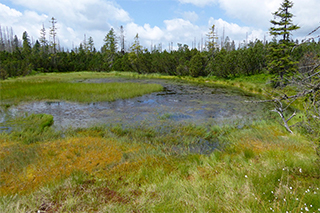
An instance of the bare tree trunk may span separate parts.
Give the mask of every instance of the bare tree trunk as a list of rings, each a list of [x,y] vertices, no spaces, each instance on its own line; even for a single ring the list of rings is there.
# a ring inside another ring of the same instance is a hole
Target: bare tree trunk
[[[288,119],[285,118],[284,113],[284,112],[287,108],[288,107],[284,108],[283,109],[283,105],[280,100],[279,102],[278,100],[279,107],[278,107],[273,110],[270,111],[277,112],[279,114],[283,122],[283,126],[287,129],[286,130],[292,134],[294,134],[292,130],[291,131],[289,124],[288,126],[288,122],[296,115],[295,111]]]

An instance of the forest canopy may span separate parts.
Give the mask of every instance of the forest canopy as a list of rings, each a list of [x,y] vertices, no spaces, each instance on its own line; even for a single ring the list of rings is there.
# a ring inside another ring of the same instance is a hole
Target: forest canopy
[[[129,71],[141,73],[157,73],[169,75],[185,76],[189,75],[194,77],[203,76],[215,76],[223,78],[230,78],[240,76],[245,76],[263,73],[274,75],[274,81],[285,85],[284,78],[295,72],[298,68],[298,64],[308,56],[317,57],[320,53],[320,43],[314,40],[306,42],[293,41],[292,32],[300,27],[292,22],[293,14],[289,13],[294,3],[288,0],[284,0],[279,9],[273,14],[275,19],[270,21],[272,25],[269,31],[270,35],[274,36],[272,41],[261,40],[247,41],[238,45],[227,36],[222,42],[218,44],[214,24],[208,31],[207,37],[203,45],[191,48],[185,44],[178,43],[175,50],[171,47],[167,50],[163,50],[161,45],[152,47],[148,49],[140,45],[140,38],[137,33],[132,44],[129,48],[125,49],[124,29],[121,25],[119,36],[112,27],[101,40],[105,43],[100,49],[95,49],[93,38],[85,36],[84,41],[78,46],[70,50],[60,46],[57,36],[59,33],[56,25],[58,21],[52,16],[49,30],[43,26],[39,31],[39,38],[35,40],[30,38],[26,30],[20,38],[7,27],[0,26],[0,78],[4,79],[17,76],[25,76],[33,73],[48,72],[93,71],[99,72],[120,71]]]

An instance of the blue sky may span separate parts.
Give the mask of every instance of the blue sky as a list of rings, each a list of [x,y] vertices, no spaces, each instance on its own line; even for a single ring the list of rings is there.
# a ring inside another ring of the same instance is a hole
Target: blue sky
[[[58,30],[57,35],[61,46],[68,48],[79,45],[84,40],[84,33],[87,38],[92,37],[98,50],[103,44],[103,39],[112,26],[119,35],[120,24],[124,26],[126,47],[130,47],[137,32],[142,46],[150,49],[151,45],[162,44],[163,49],[167,49],[169,43],[173,43],[175,49],[178,43],[186,44],[192,47],[195,38],[198,47],[201,39],[205,40],[210,27],[215,24],[220,42],[224,33],[238,45],[246,40],[265,39],[270,39],[268,32],[270,25],[269,21],[273,18],[272,13],[278,9],[282,0],[0,0],[0,24],[2,28],[11,27],[16,35],[21,38],[23,32],[26,31],[34,41],[40,37],[40,31],[43,23],[47,31],[47,39],[49,40],[50,17],[56,17]],[[294,33],[294,37],[301,39],[320,24],[320,17],[318,13],[320,6],[320,0],[294,0],[294,7],[291,12],[295,15],[294,22],[302,28]]]
[[[185,18],[185,13],[189,13],[194,12],[198,17],[198,19],[194,19],[195,23],[200,25],[203,24],[204,20],[207,20],[211,17],[219,18],[222,17],[228,18],[220,8],[216,5],[212,5],[205,7],[197,7],[191,4],[185,4],[178,1],[172,0],[138,0],[134,1],[126,0],[118,0],[117,3],[120,4],[123,9],[130,12],[130,16],[134,19],[135,22],[141,24],[148,23],[154,26],[164,27],[163,20],[169,20],[177,18]]]

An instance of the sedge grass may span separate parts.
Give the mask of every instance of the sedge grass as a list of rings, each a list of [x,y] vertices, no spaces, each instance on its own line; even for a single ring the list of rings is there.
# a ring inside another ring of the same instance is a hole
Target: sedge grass
[[[1,101],[7,101],[17,103],[24,101],[54,100],[59,100],[79,102],[88,102],[111,101],[119,99],[125,99],[143,95],[143,94],[150,93],[162,90],[162,86],[155,84],[122,83],[95,84],[79,83],[55,82],[42,82],[38,83],[32,82],[2,82]]]
[[[1,171],[0,190],[2,194],[0,198],[0,210],[5,208],[19,211],[88,212],[92,211],[113,212],[260,212],[299,212],[308,210],[316,213],[320,207],[319,170],[315,162],[317,157],[312,143],[299,134],[292,136],[288,134],[277,125],[269,122],[256,122],[247,128],[239,129],[232,126],[206,128],[192,125],[170,127],[171,130],[163,134],[163,129],[154,130],[150,127],[124,128],[119,126],[111,127],[98,127],[87,129],[69,130],[63,138],[39,143],[27,144],[16,141],[1,140],[1,161],[11,156],[10,160],[2,161],[6,169]],[[210,137],[218,139],[224,146],[208,155],[196,153],[179,153],[172,151],[172,147],[176,147],[178,141],[186,145],[191,144],[195,137],[210,139]],[[22,163],[10,167],[10,161]],[[26,161],[25,156],[35,156]]]
[[[46,100],[63,100],[84,102],[101,101],[112,101],[119,98],[128,98],[161,90],[162,86],[151,84],[143,85],[122,83],[108,84],[94,84],[72,83],[70,82],[81,81],[86,79],[99,78],[115,78],[119,77],[132,78],[157,78],[184,81],[192,83],[197,83],[216,86],[224,86],[232,88],[239,88],[243,91],[253,94],[264,94],[261,89],[266,87],[262,85],[267,81],[268,76],[262,75],[254,78],[238,79],[233,79],[228,81],[216,79],[211,77],[205,78],[196,78],[184,77],[168,76],[156,74],[141,74],[125,72],[111,72],[107,73],[101,72],[72,72],[68,73],[44,73],[32,76],[21,77],[0,81],[0,99],[2,103],[12,104],[12,103],[16,104],[23,101]]]
[[[0,197],[0,212],[179,212],[318,212],[320,208],[320,200],[319,167],[313,141],[309,141],[300,134],[290,135],[278,124],[263,121],[253,123],[240,129],[235,125],[205,127],[192,125],[171,126],[167,127],[159,125],[156,129],[147,126],[131,127],[126,128],[121,126],[101,127],[86,129],[69,130],[63,133],[64,137],[45,138],[33,143],[23,143],[17,138],[4,134],[0,135],[0,160],[1,164]],[[188,146],[202,140],[218,141],[220,145],[219,149],[207,155],[188,152]],[[43,129],[44,133],[50,135],[50,127]]]

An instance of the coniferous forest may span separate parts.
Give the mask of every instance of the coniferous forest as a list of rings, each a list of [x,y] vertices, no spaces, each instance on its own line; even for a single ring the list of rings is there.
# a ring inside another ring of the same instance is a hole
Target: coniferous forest
[[[108,72],[111,71],[129,71],[141,73],[157,73],[169,75],[198,77],[199,76],[215,76],[225,78],[241,76],[247,76],[262,73],[268,73],[268,59],[273,46],[280,43],[275,39],[271,41],[263,41],[257,40],[249,42],[238,47],[227,39],[223,44],[217,45],[214,39],[214,26],[210,30],[205,48],[198,49],[194,48],[192,49],[186,45],[177,44],[179,49],[170,51],[155,47],[151,50],[145,48],[140,45],[138,34],[134,39],[133,45],[125,51],[122,47],[122,43],[121,36],[116,35],[114,30],[112,29],[107,33],[104,39],[104,44],[99,51],[95,48],[91,37],[72,50],[65,50],[55,42],[46,40],[45,28],[41,29],[41,37],[32,44],[27,32],[24,32],[20,40],[17,35],[10,37],[4,27],[0,34],[0,73],[1,79],[4,79],[16,76],[25,76],[35,72],[59,72],[82,71]],[[292,43],[296,46],[290,53],[290,57],[295,61],[302,62],[307,57],[317,57],[320,52],[320,43],[313,40],[309,40],[300,44],[298,40]],[[58,33],[53,32],[54,36]]]

